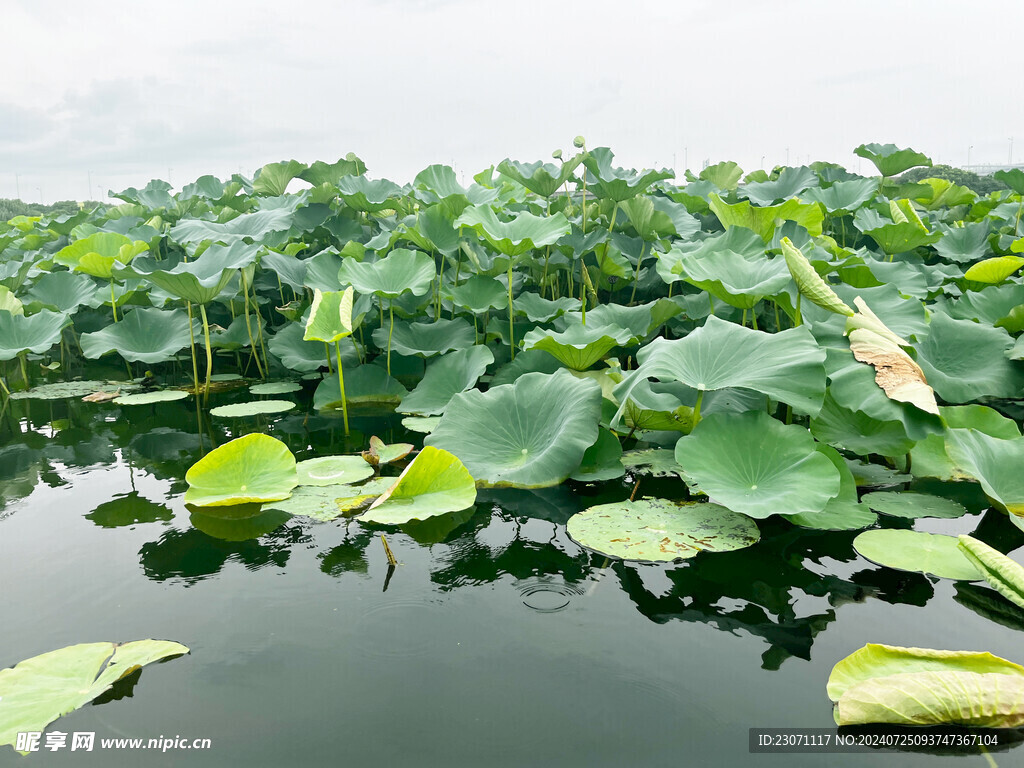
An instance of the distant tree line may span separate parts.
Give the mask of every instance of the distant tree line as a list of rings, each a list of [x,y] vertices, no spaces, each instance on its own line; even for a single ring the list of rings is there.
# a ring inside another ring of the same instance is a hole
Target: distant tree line
[[[96,201],[88,201],[81,203],[71,200],[59,201],[49,205],[38,203],[28,203],[18,199],[6,199],[0,198],[0,221],[6,221],[17,216],[70,215],[78,212],[82,207],[93,208],[101,204]]]
[[[1008,189],[1004,184],[989,176],[981,176],[973,172],[947,165],[942,164],[929,167],[922,167],[911,169],[899,177],[899,182],[915,183],[927,178],[938,178],[947,180],[957,185],[966,187],[980,195],[985,195],[989,192]]]

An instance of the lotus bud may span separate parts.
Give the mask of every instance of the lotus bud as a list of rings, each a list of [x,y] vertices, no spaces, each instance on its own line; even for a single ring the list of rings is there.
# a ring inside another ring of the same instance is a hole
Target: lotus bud
[[[581,135],[579,135],[574,138],[573,143],[574,147],[579,148],[585,148],[585,138]]]
[[[562,150],[558,149],[557,149],[551,153],[553,154],[551,155],[553,159],[561,159],[562,157]]]

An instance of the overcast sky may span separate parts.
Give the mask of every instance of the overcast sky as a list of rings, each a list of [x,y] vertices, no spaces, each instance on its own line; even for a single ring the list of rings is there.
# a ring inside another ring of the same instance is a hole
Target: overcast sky
[[[1018,0],[981,3],[877,1],[592,2],[457,0],[304,1],[299,3],[211,0],[168,3],[4,0],[0,98],[0,196],[30,200],[83,199],[164,177],[177,188],[207,172],[222,177],[283,159],[333,161],[353,151],[366,161],[370,175],[404,183],[432,162],[451,164],[466,178],[501,159],[539,160],[583,133],[590,147],[610,145],[621,165],[701,168],[705,161],[736,160],[745,170],[826,159],[869,173],[871,166],[851,154],[860,142],[894,142],[954,165],[981,162],[1006,163],[1015,131],[1014,161],[1024,160],[1024,87],[1020,50],[1024,5]]]

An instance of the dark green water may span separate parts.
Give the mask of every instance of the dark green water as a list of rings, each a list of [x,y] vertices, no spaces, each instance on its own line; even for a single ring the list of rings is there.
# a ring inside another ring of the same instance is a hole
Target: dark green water
[[[565,535],[564,524],[571,514],[593,504],[629,497],[632,482],[526,491],[481,492],[475,510],[387,532],[399,566],[390,574],[378,533],[355,522],[313,523],[300,519],[227,521],[192,516],[182,503],[185,470],[201,455],[195,409],[187,402],[142,407],[22,401],[0,417],[0,579],[4,606],[0,668],[65,645],[102,640],[171,639],[189,645],[192,654],[148,667],[117,686],[113,700],[84,707],[46,729],[91,732],[99,738],[210,738],[209,751],[63,751],[19,758],[8,747],[0,751],[0,764],[100,766],[489,766],[990,765],[979,754],[750,755],[747,744],[749,727],[833,727],[825,685],[832,664],[867,642],[993,652],[1018,661],[1024,659],[1024,623],[1012,616],[1001,625],[969,608],[970,587],[875,567],[852,551],[853,533],[814,533],[763,523],[763,541],[750,549],[664,566],[615,563],[581,549]],[[205,448],[245,432],[262,430],[287,442],[299,459],[361,449],[363,436],[416,440],[393,415],[355,416],[353,441],[345,445],[338,419],[293,412],[278,418],[203,424]],[[957,521],[919,521],[922,531],[971,532],[992,542],[1024,538],[970,489],[949,489],[975,513]],[[643,480],[642,493],[672,495],[679,483]],[[994,752],[998,766],[1021,765],[1024,750]]]

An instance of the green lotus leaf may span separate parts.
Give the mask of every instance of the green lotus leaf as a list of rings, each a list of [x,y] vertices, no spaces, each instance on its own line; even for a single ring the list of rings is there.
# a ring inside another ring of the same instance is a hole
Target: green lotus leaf
[[[545,198],[553,196],[572,176],[574,172],[585,156],[581,153],[558,165],[540,162],[528,163],[522,163],[506,159],[497,165],[496,170],[503,175],[512,179],[533,193]]]
[[[566,524],[566,532],[579,544],[607,556],[629,560],[663,562],[693,558],[699,551],[720,552],[742,549],[757,543],[761,535],[755,522],[750,518],[715,504],[645,498],[637,501],[625,501],[594,506],[573,515]]]
[[[147,258],[138,260],[128,267],[114,270],[119,277],[133,277],[145,279],[170,294],[182,300],[198,304],[208,304],[218,297],[233,277],[234,271],[252,263],[256,257],[257,249],[240,242],[235,242],[231,246],[211,245],[197,260],[180,262],[169,268],[165,268],[165,262]]]
[[[402,426],[409,430],[424,434],[428,434],[434,431],[441,421],[441,417],[430,417],[408,416],[401,420]]]
[[[666,168],[659,170],[645,170],[638,172],[632,169],[625,169],[611,166],[615,154],[607,147],[598,147],[586,153],[583,162],[587,169],[587,188],[598,198],[621,202],[635,197],[657,181],[674,177],[674,172]]]
[[[307,165],[294,160],[267,164],[257,170],[253,180],[253,192],[257,195],[275,197],[283,195],[290,181],[307,170]]]
[[[426,323],[419,322],[403,323],[396,323],[391,334],[391,349],[401,355],[428,357],[474,346],[475,334],[472,326],[464,319],[460,317],[453,320],[442,320]],[[387,348],[389,327],[379,327],[373,331],[373,341],[381,349]]]
[[[930,158],[909,148],[900,148],[893,144],[883,144],[871,143],[861,145],[854,149],[854,154],[871,161],[883,177],[892,177],[912,168],[920,166],[931,166],[932,162]]]
[[[845,181],[839,181],[826,188],[814,188],[808,189],[801,193],[801,198],[819,203],[831,214],[855,211],[878,194],[880,184],[876,178],[858,178]]]
[[[330,365],[334,366],[333,349],[326,347],[322,341],[304,341],[304,325],[297,323],[290,323],[269,338],[268,345],[270,352],[278,358],[285,367],[295,371],[312,372],[328,365],[328,355],[330,355]],[[341,340],[342,362],[345,369],[358,364],[358,355],[351,337]]]
[[[352,152],[332,164],[321,161],[313,162],[297,176],[315,186],[326,184],[336,185],[344,176],[363,175],[366,171],[366,164]]]
[[[738,308],[751,309],[766,296],[775,296],[785,291],[790,283],[790,275],[784,260],[767,257],[762,248],[753,253],[735,252],[725,247],[718,248],[710,247],[713,240],[705,241],[704,246],[692,252],[678,251],[675,256],[676,260],[670,271],[681,276],[688,282],[710,293],[716,298]],[[723,243],[730,235],[719,239]]]
[[[374,469],[360,456],[339,455],[314,458],[297,463],[296,469],[300,486],[322,486],[357,483],[370,477],[374,474]]]
[[[80,334],[80,343],[85,358],[95,359],[112,352],[117,352],[127,361],[151,364],[173,359],[178,351],[190,345],[189,319],[183,310],[168,311],[152,308],[138,308],[125,313],[121,321],[96,332]]]
[[[1018,306],[1024,303],[1024,284],[1010,282],[1002,285],[985,287],[980,291],[967,291],[958,299],[947,304],[946,308],[949,315],[955,318],[973,320],[985,325],[992,326],[1008,315]]]
[[[971,266],[964,275],[965,279],[977,282],[993,284],[1000,283],[1013,274],[1024,264],[1024,258],[1013,256],[1000,256],[979,261]]]
[[[781,515],[793,524],[817,530],[855,530],[869,527],[877,522],[877,517],[867,505],[858,502],[857,485],[851,470],[841,455],[832,447],[817,444],[816,450],[829,459],[840,475],[840,492],[833,498],[828,500],[820,512]]]
[[[14,315],[8,312],[0,312],[0,361],[13,359],[23,352],[44,353],[60,340],[63,328],[71,322],[66,314],[41,310],[32,316]]]
[[[100,290],[94,281],[81,274],[64,271],[48,273],[40,276],[27,292],[26,296],[31,306],[72,314],[82,305],[97,306],[104,300],[96,297]]]
[[[281,381],[277,382],[268,382],[249,386],[250,393],[258,396],[288,394],[302,390],[302,385],[295,382],[287,381]]]
[[[1006,353],[1009,359],[1018,361],[1020,360],[1024,360],[1024,337],[1018,337],[1012,349]]]
[[[424,415],[442,414],[453,396],[472,388],[494,360],[493,354],[487,347],[473,346],[445,354],[429,364],[423,378],[413,391],[404,397],[398,411],[404,413],[414,413]]]
[[[414,520],[420,520],[467,508],[473,505],[476,499],[476,484],[469,471],[457,457],[447,451],[427,445],[406,468],[392,487],[378,498],[360,518],[360,522],[394,525],[401,525]]]
[[[624,451],[621,458],[622,465],[632,473],[647,474],[656,477],[669,477],[678,478],[683,469],[676,463],[674,451],[666,448],[654,448]]]
[[[83,381],[59,382],[41,385],[25,391],[11,393],[11,400],[28,399],[51,400],[71,398],[80,398],[101,391],[110,391],[119,390],[124,391],[137,389],[136,385],[126,382],[110,382],[95,380],[87,380]]]
[[[222,418],[241,418],[259,415],[281,413],[296,408],[295,403],[283,400],[267,399],[233,404],[215,407],[210,410],[210,416]]]
[[[615,393],[622,404],[640,379],[658,379],[662,381],[679,381],[700,391],[740,387],[754,390],[791,405],[804,413],[815,414],[821,409],[825,390],[825,354],[804,326],[772,334],[756,331],[710,316],[704,325],[682,339],[670,341],[656,339],[638,352],[639,368],[624,380]]]
[[[601,397],[599,386],[592,381],[579,379],[564,370],[554,374],[529,373],[521,376],[512,384],[492,388],[485,392],[473,390],[455,396],[435,430],[425,439],[425,443],[447,450],[460,458],[477,481],[494,486],[543,487],[561,483],[579,466],[586,450],[597,439]]]
[[[715,413],[707,415],[688,436],[683,437],[676,443],[675,458],[687,477],[692,478],[704,493],[723,506],[761,520],[775,513],[788,514],[813,513],[822,510],[830,499],[837,496],[840,490],[840,474],[828,458],[816,450],[813,438],[804,428],[784,425],[760,410],[742,413]]]
[[[942,236],[940,232],[930,233],[912,222],[902,222],[885,225],[865,231],[864,234],[874,240],[885,254],[894,254],[908,252],[925,245],[930,245],[939,241]]]
[[[353,298],[353,288],[350,287],[343,291],[335,291],[323,292],[318,289],[314,291],[314,298],[305,327],[303,341],[319,341],[330,344],[350,335],[353,330],[352,316]]]
[[[579,300],[568,297],[560,297],[555,300],[544,299],[534,292],[525,292],[518,295],[514,301],[514,309],[517,314],[525,314],[531,322],[548,322],[580,306]]]
[[[369,450],[364,453],[363,458],[369,461],[366,457],[367,454],[376,459],[374,463],[378,465],[392,463],[406,457],[414,448],[413,444],[405,443],[385,444],[381,439],[375,436],[371,436],[369,443]]]
[[[227,506],[255,502],[279,501],[288,498],[298,482],[295,458],[283,442],[267,435],[252,433],[223,444],[208,453],[188,470],[185,477],[189,487],[185,495],[185,502],[198,506]]]
[[[806,229],[814,237],[821,235],[824,216],[820,207],[816,204],[804,204],[795,199],[790,199],[779,205],[758,207],[745,200],[731,205],[726,203],[717,194],[711,193],[708,199],[709,206],[726,229],[738,226],[753,230],[766,243],[771,241],[779,221],[793,221]]]
[[[5,286],[0,285],[0,312],[6,312],[12,315],[17,315],[22,316],[25,314],[23,302],[17,298],[11,290]]]
[[[436,274],[434,260],[424,252],[405,249],[395,249],[385,257],[375,262],[359,262],[353,259],[344,259],[337,277],[342,284],[351,286],[358,292],[364,294],[374,294],[393,299],[408,291],[415,296],[421,296],[427,293]]]
[[[183,244],[199,243],[205,241],[228,244],[238,243],[248,239],[258,242],[267,241],[274,237],[291,229],[294,217],[294,210],[288,207],[257,210],[253,213],[243,214],[223,223],[197,219],[183,219],[169,230],[170,239]]]
[[[571,479],[581,482],[600,482],[615,479],[621,477],[625,474],[625,468],[621,462],[623,451],[618,437],[608,429],[600,428],[597,439],[585,452],[579,467],[570,475]]]
[[[1024,369],[1006,357],[1006,352],[1013,347],[1013,340],[1005,330],[988,327],[966,320],[958,320],[937,312],[932,315],[928,335],[914,346],[918,353],[918,361],[930,384],[938,395],[949,403],[966,403],[984,396],[1003,397],[1017,397],[1024,388]]]
[[[107,691],[121,678],[150,663],[188,653],[190,648],[175,642],[147,639],[120,644],[105,642],[79,644],[44,653],[22,661],[11,668],[0,670],[0,745],[15,745],[18,732],[40,732],[58,718],[83,706]]]
[[[211,325],[210,330],[210,344],[212,349],[220,349],[228,351],[236,351],[251,346],[250,333],[253,340],[258,341],[260,333],[266,331],[266,323],[264,317],[250,317],[247,325],[245,315],[239,314],[231,322],[227,328]],[[203,347],[207,345],[200,329],[198,330],[195,337],[197,343]]]
[[[974,565],[988,583],[1004,597],[1024,609],[1024,567],[986,544],[968,535],[960,535],[958,545],[960,550]]]
[[[449,288],[449,296],[455,305],[466,309],[476,314],[481,314],[492,309],[503,309],[508,306],[507,287],[494,278],[483,275],[475,275],[459,286],[453,286]],[[515,308],[520,309],[518,299]]]
[[[968,187],[957,185],[946,179],[934,178],[922,179],[921,183],[931,187],[932,193],[931,198],[923,203],[924,208],[929,211],[933,211],[945,208],[951,208],[955,206],[972,204],[978,199],[978,195]]]
[[[188,392],[181,390],[170,389],[122,395],[111,401],[115,404],[125,406],[148,405],[165,402],[171,402],[184,399],[190,396]]]
[[[1011,440],[1021,437],[1020,429],[1014,421],[1003,416],[993,409],[979,405],[968,405],[964,406],[940,406],[940,414],[948,429],[973,429],[988,435],[1005,440]],[[946,435],[930,435],[916,444],[911,451],[912,470],[915,477],[932,477],[948,481],[973,479],[972,475],[954,462],[948,454]]]
[[[112,278],[112,269],[116,262],[126,265],[136,256],[149,248],[144,242],[134,242],[123,234],[112,232],[97,232],[89,236],[75,241],[55,254],[53,258],[54,262],[66,266],[70,269],[108,280]]]
[[[865,456],[876,454],[887,456],[901,456],[909,452],[915,445],[915,441],[909,437],[901,421],[875,419],[861,411],[853,411],[837,403],[830,390],[826,395],[820,413],[810,420],[810,431],[817,440]]]
[[[610,350],[616,346],[626,344],[632,337],[629,332],[615,326],[607,325],[601,326],[574,324],[562,332],[548,331],[538,328],[527,333],[523,340],[525,349],[538,349],[547,352],[568,368],[578,371],[585,371],[607,355]]]
[[[494,210],[488,205],[476,205],[465,209],[462,214],[455,222],[456,226],[470,226],[498,252],[509,257],[517,257],[541,247],[553,244],[563,235],[570,231],[570,226],[563,213],[556,213],[551,216],[537,216],[528,212],[519,212],[509,221],[500,220]]]
[[[945,260],[959,263],[976,262],[986,257],[991,251],[988,241],[990,230],[990,225],[988,221],[962,223],[964,226],[958,226],[943,228],[943,238],[933,246],[937,253]]]
[[[781,242],[783,254],[789,271],[801,294],[816,305],[830,312],[851,317],[853,312],[821,277],[800,250],[795,246],[789,238],[785,237]]]
[[[698,179],[710,182],[720,190],[728,191],[736,188],[739,181],[743,175],[743,169],[733,161],[723,161],[702,169],[699,174]]]
[[[407,390],[402,384],[388,375],[384,368],[374,365],[360,365],[344,373],[346,399],[348,404],[378,404],[397,405],[406,394]],[[317,410],[340,407],[342,403],[338,375],[336,370],[332,375],[325,377],[318,386],[314,394],[313,403]]]
[[[859,534],[853,541],[854,549],[862,556],[880,565],[898,570],[923,573],[949,579],[976,581],[981,575],[957,547],[957,539],[952,536],[933,534],[909,530],[873,529]]]
[[[967,511],[965,507],[954,500],[929,494],[906,491],[874,492],[863,495],[862,501],[875,511],[890,516],[912,519],[926,517],[951,519],[963,516]]]
[[[902,473],[884,466],[859,460],[845,459],[847,464],[853,474],[857,487],[879,487],[892,486],[909,482],[913,479],[911,475]]]
[[[784,168],[775,180],[748,183],[738,190],[738,195],[747,199],[756,205],[769,205],[776,201],[799,197],[806,190],[811,187],[817,187],[819,183],[817,175],[809,168],[805,166]]]
[[[1024,515],[1024,474],[1019,470],[1024,464],[1024,438],[1006,439],[991,436],[975,429],[949,429],[946,434],[946,447],[950,458],[970,476],[977,480],[988,497],[994,501],[1003,509],[1015,515]]]
[[[361,175],[347,175],[337,180],[336,184],[339,191],[339,195],[345,202],[347,206],[355,210],[368,213],[376,212],[397,207],[402,196],[402,189],[393,182],[385,179],[371,180]]]
[[[299,486],[289,498],[266,505],[263,511],[276,511],[285,512],[290,515],[306,517],[322,522],[328,522],[344,515],[348,515],[369,504],[392,486],[397,479],[393,477],[379,477],[360,485]]]

